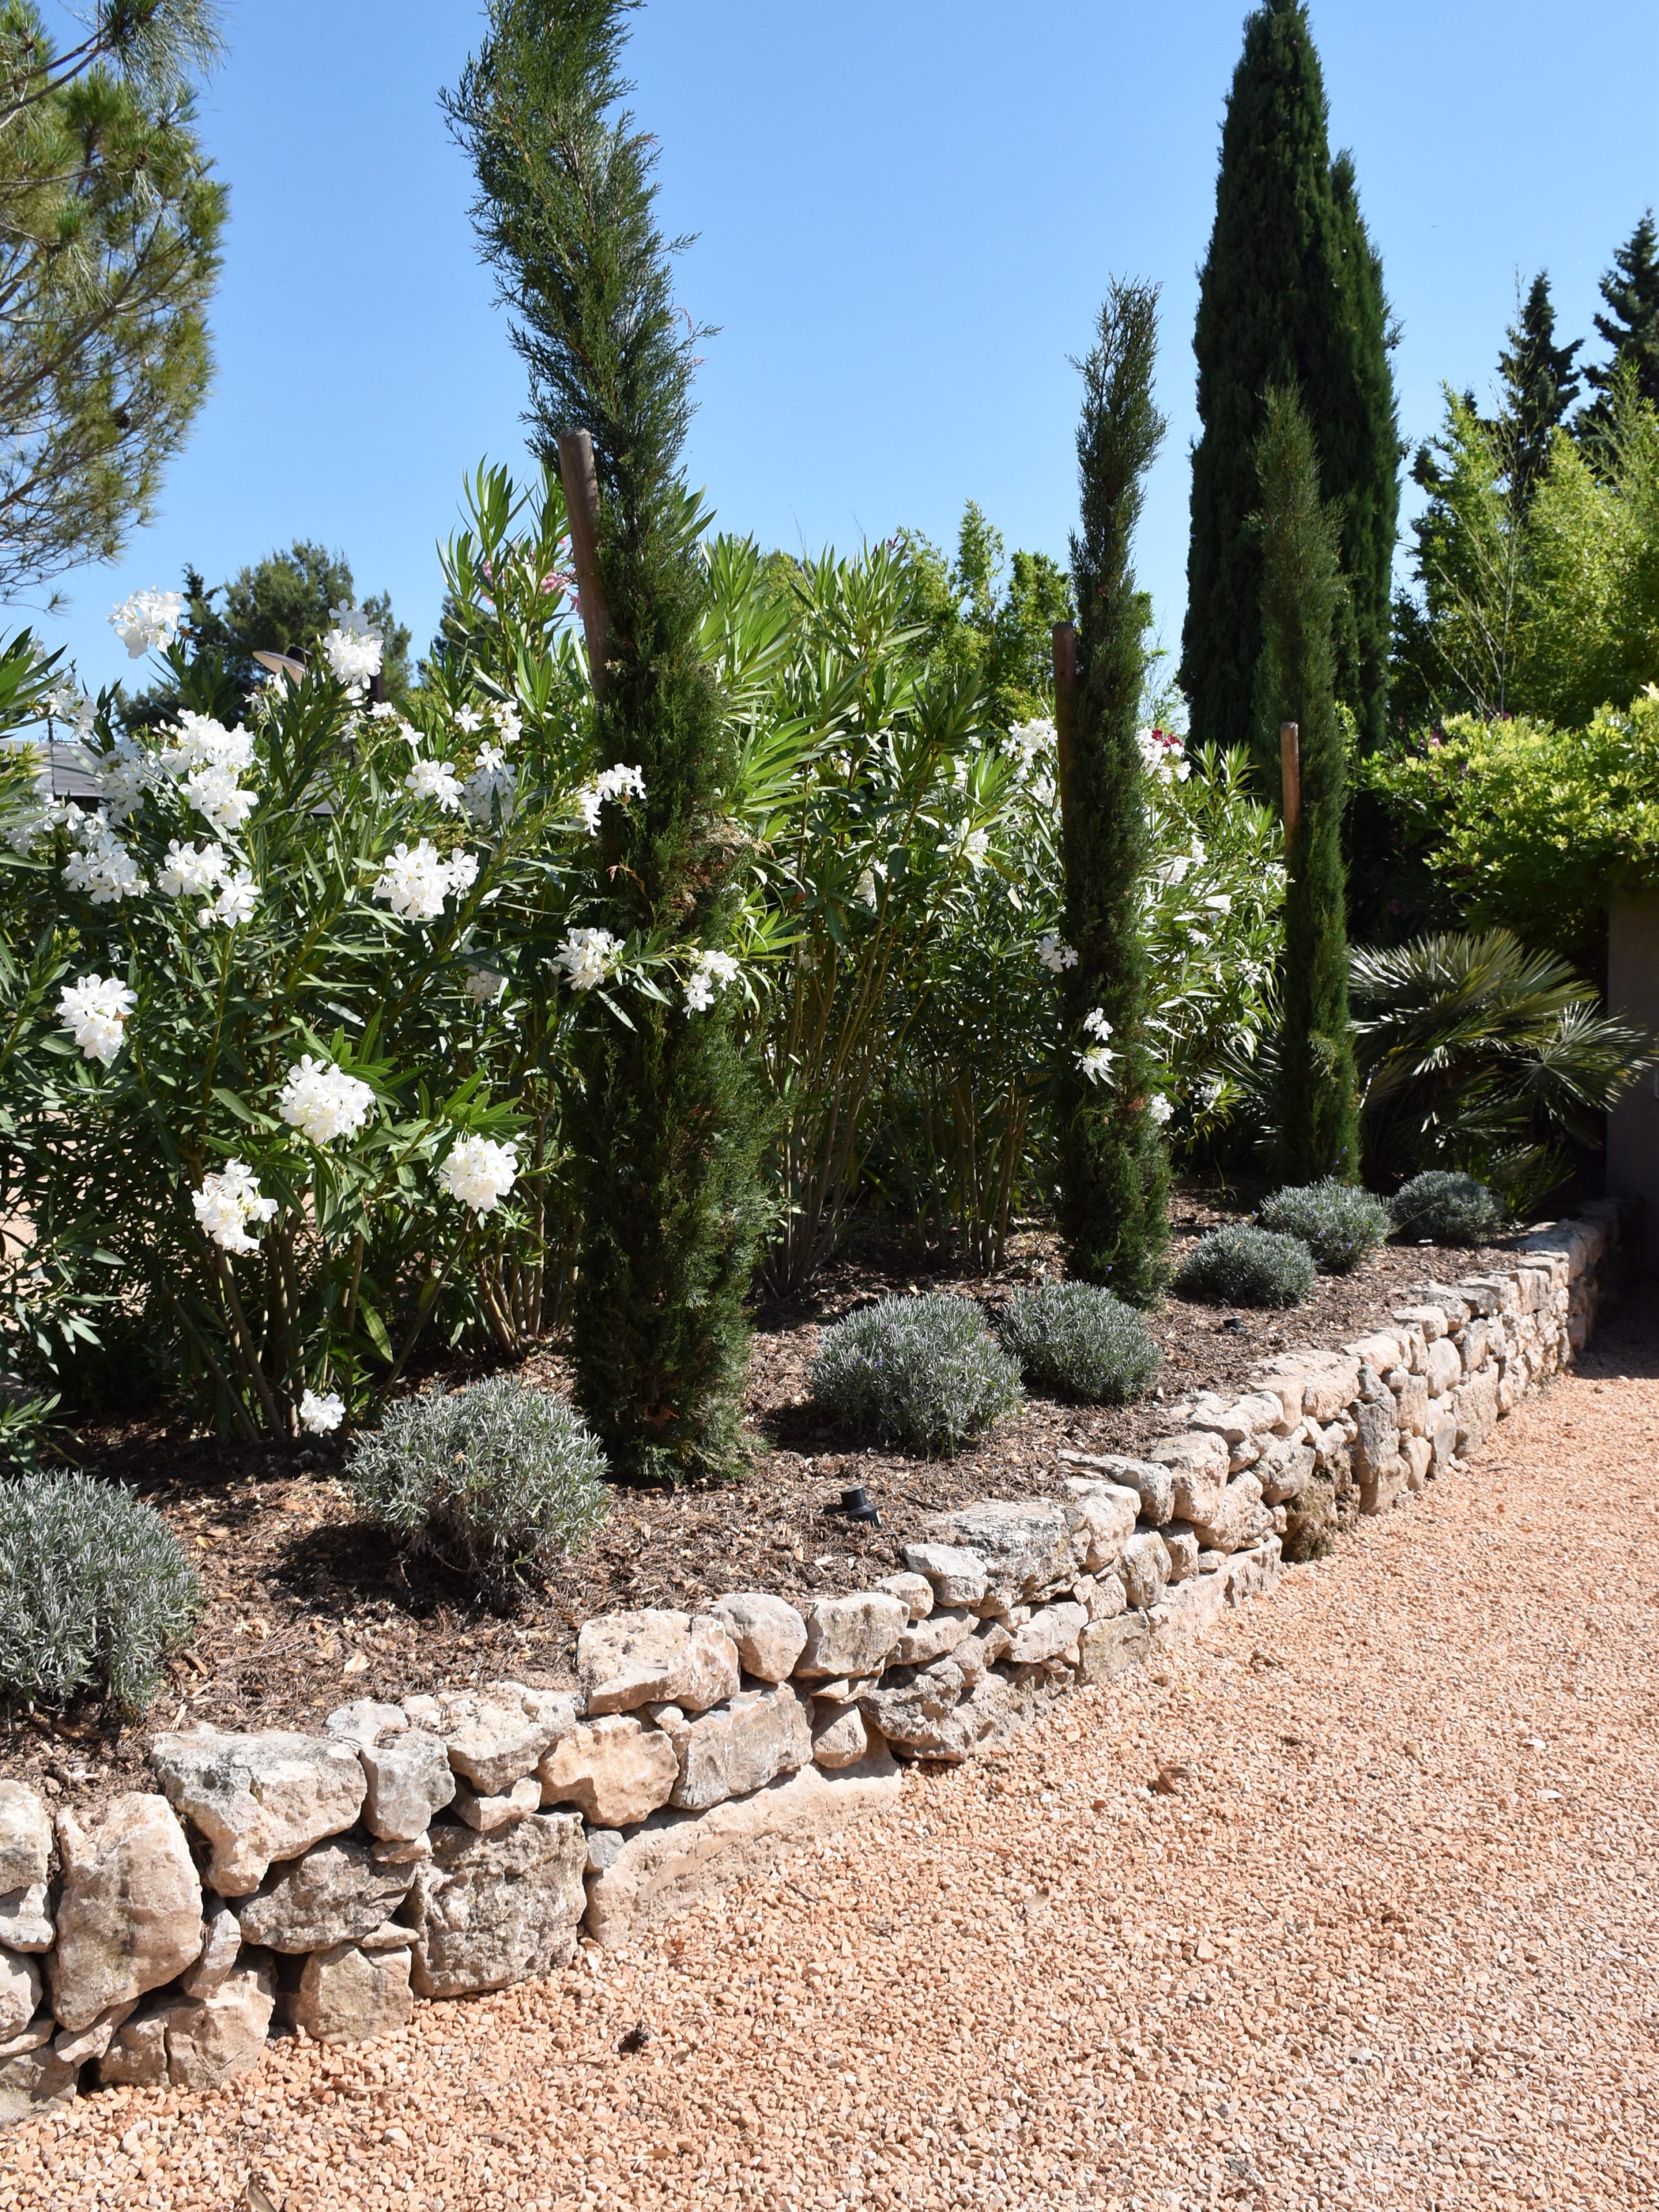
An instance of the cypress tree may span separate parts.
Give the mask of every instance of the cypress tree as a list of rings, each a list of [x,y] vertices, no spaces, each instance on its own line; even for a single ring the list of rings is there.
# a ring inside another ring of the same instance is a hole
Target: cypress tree
[[[699,946],[722,947],[731,896],[731,840],[719,799],[731,773],[720,702],[698,655],[697,628],[706,594],[697,540],[705,520],[681,473],[696,336],[678,315],[654,210],[653,143],[617,105],[629,89],[617,69],[630,0],[491,0],[485,40],[446,105],[482,187],[474,220],[531,374],[532,443],[551,465],[562,430],[591,433],[600,488],[599,569],[611,623],[608,661],[596,674],[595,732],[601,761],[643,771],[644,803],[602,814],[603,897],[592,922],[689,970]],[[577,1397],[622,1475],[671,1480],[732,1468],[748,1336],[743,1311],[761,1218],[757,1092],[732,1035],[730,999],[693,1012],[672,984],[665,998],[627,993],[625,1021],[592,1000],[579,1033],[581,1090],[572,1112],[581,1231],[572,1328]]]
[[[1261,750],[1278,752],[1280,725],[1295,721],[1300,736],[1301,817],[1287,840],[1279,1114],[1279,1164],[1286,1182],[1304,1182],[1330,1176],[1353,1181],[1358,1168],[1357,1082],[1347,1000],[1348,955],[1341,828],[1346,792],[1344,734],[1336,706],[1334,634],[1344,594],[1339,511],[1321,499],[1316,445],[1307,415],[1293,391],[1270,390],[1255,455],[1258,472],[1263,647],[1257,667],[1255,704]]]
[[[1136,894],[1148,860],[1149,828],[1137,726],[1150,606],[1130,568],[1131,539],[1144,502],[1144,480],[1166,426],[1152,404],[1157,288],[1115,283],[1099,318],[1097,343],[1081,366],[1085,393],[1079,430],[1080,530],[1070,545],[1079,627],[1076,704],[1062,726],[1061,781],[1066,939],[1079,957],[1067,975],[1067,1047],[1058,1085],[1061,1135],[1061,1224],[1070,1273],[1145,1305],[1162,1285],[1169,1163],[1154,1106],[1158,1066],[1146,1034],[1146,987]]]
[[[1524,512],[1548,462],[1551,437],[1578,396],[1580,380],[1573,362],[1583,341],[1555,344],[1555,314],[1547,272],[1540,272],[1534,280],[1517,322],[1507,331],[1508,347],[1498,358],[1511,457],[1510,465],[1511,492],[1518,507]]]
[[[1194,337],[1201,434],[1194,458],[1187,608],[1181,672],[1196,741],[1246,747],[1251,743],[1256,663],[1261,649],[1261,544],[1250,523],[1258,501],[1254,455],[1269,386],[1292,384],[1304,392],[1316,434],[1323,498],[1343,501],[1343,554],[1353,589],[1340,618],[1340,684],[1367,747],[1384,737],[1392,561],[1398,504],[1398,444],[1382,268],[1360,215],[1351,159],[1330,160],[1323,79],[1303,0],[1267,0],[1249,16],[1224,121],[1214,228],[1203,270]],[[1277,779],[1277,757],[1258,763],[1265,790]]]
[[[1595,331],[1612,350],[1607,362],[1585,365],[1585,380],[1599,396],[1577,419],[1579,434],[1595,439],[1612,428],[1610,395],[1615,374],[1622,368],[1633,368],[1640,397],[1659,407],[1659,233],[1650,208],[1638,223],[1629,240],[1615,251],[1613,268],[1601,277],[1599,289],[1609,312],[1594,315]]]

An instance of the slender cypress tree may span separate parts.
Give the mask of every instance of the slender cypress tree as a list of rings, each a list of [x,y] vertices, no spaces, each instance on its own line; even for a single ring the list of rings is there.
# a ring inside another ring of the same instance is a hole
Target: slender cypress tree
[[[1357,1083],[1346,988],[1348,955],[1341,829],[1346,789],[1343,731],[1336,708],[1334,632],[1345,590],[1340,558],[1340,519],[1334,505],[1321,501],[1316,446],[1308,417],[1294,392],[1281,387],[1268,392],[1255,454],[1259,482],[1263,647],[1256,672],[1255,708],[1261,749],[1279,751],[1280,725],[1296,722],[1300,738],[1301,817],[1287,840],[1279,1120],[1279,1165],[1287,1182],[1358,1178]]]
[[[1166,426],[1152,404],[1157,288],[1115,283],[1099,318],[1097,343],[1081,365],[1085,396],[1078,439],[1081,527],[1070,545],[1078,617],[1078,687],[1061,762],[1066,939],[1079,957],[1067,975],[1068,1046],[1059,1085],[1062,1145],[1060,1222],[1072,1275],[1106,1285],[1133,1304],[1149,1304],[1161,1287],[1166,1233],[1167,1152],[1153,1109],[1157,1064],[1146,1036],[1146,989],[1136,894],[1149,858],[1146,773],[1136,734],[1150,602],[1135,586],[1129,553],[1144,499],[1144,480]]]
[[[1533,282],[1517,321],[1507,331],[1508,348],[1499,356],[1499,372],[1504,394],[1504,416],[1511,447],[1510,468],[1512,496],[1523,512],[1547,465],[1552,434],[1564,421],[1578,394],[1581,380],[1573,362],[1583,341],[1555,344],[1555,314],[1547,272],[1540,272]]]
[[[1344,556],[1354,586],[1340,621],[1340,684],[1367,746],[1384,737],[1392,561],[1398,504],[1398,446],[1382,267],[1361,219],[1350,159],[1330,160],[1323,79],[1303,0],[1266,0],[1249,17],[1224,122],[1214,229],[1203,269],[1194,337],[1201,434],[1194,456],[1188,604],[1181,673],[1196,740],[1243,747],[1251,744],[1256,662],[1261,650],[1261,543],[1250,524],[1258,500],[1254,454],[1269,386],[1295,385],[1305,394],[1320,454],[1322,496],[1343,501]],[[1265,789],[1272,789],[1277,759],[1258,763]]]
[[[596,674],[595,731],[601,760],[643,771],[643,804],[605,809],[600,831],[606,890],[592,921],[618,939],[693,963],[698,946],[723,945],[732,845],[719,807],[730,770],[720,702],[699,659],[696,632],[706,591],[696,542],[704,521],[681,473],[695,339],[673,306],[666,245],[655,225],[654,144],[617,105],[629,90],[617,67],[631,0],[491,0],[485,40],[446,105],[480,179],[474,220],[531,374],[532,443],[550,464],[561,431],[586,428],[593,441],[600,489],[599,568],[611,623],[607,665]],[[757,1093],[721,998],[703,1011],[631,992],[625,1022],[590,1001],[580,1044],[582,1085],[574,1117],[581,1235],[573,1319],[576,1395],[621,1474],[672,1480],[733,1466],[748,1335],[742,1310],[761,1221]]]
[[[1650,208],[1638,223],[1629,240],[1615,251],[1613,268],[1601,277],[1600,289],[1609,313],[1594,316],[1595,331],[1611,349],[1611,358],[1605,363],[1586,365],[1585,380],[1599,396],[1578,417],[1574,428],[1592,441],[1610,431],[1613,419],[1610,397],[1614,375],[1620,368],[1634,368],[1639,396],[1659,407],[1659,231]]]

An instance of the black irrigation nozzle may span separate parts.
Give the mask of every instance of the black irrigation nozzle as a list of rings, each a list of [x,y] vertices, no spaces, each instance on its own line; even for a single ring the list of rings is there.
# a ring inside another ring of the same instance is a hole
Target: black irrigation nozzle
[[[881,1524],[878,1509],[868,1501],[865,1485],[856,1484],[843,1487],[840,1506],[829,1509],[848,1519],[879,1528]]]

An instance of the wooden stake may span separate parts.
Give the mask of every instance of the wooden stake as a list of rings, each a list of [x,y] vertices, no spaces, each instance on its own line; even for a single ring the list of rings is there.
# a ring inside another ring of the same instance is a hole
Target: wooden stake
[[[1074,624],[1064,621],[1052,626],[1052,656],[1055,699],[1055,723],[1057,740],[1057,777],[1063,838],[1074,751],[1078,684],[1077,633]]]
[[[1284,828],[1287,852],[1300,823],[1302,809],[1298,724],[1287,721],[1280,725],[1280,737]]]
[[[609,641],[609,617],[599,577],[599,502],[596,466],[590,433],[583,428],[559,434],[557,443],[561,477],[565,499],[592,690],[596,699],[601,696],[606,682]]]

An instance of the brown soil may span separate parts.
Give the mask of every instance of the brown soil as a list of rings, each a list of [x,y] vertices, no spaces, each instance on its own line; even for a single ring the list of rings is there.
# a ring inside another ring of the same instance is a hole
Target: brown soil
[[[87,1464],[128,1482],[168,1518],[198,1563],[209,1604],[197,1638],[176,1661],[147,1726],[316,1727],[329,1709],[356,1695],[394,1696],[508,1675],[548,1687],[568,1682],[580,1623],[609,1610],[659,1605],[695,1610],[726,1589],[764,1588],[804,1603],[892,1572],[927,1515],[955,1504],[1053,1490],[1060,1478],[1057,1448],[1134,1452],[1169,1428],[1168,1407],[1195,1390],[1237,1389],[1259,1363],[1291,1345],[1338,1345],[1377,1326],[1410,1285],[1503,1263],[1505,1250],[1384,1248],[1346,1278],[1321,1277],[1310,1298],[1293,1310],[1231,1312],[1170,1298],[1150,1322],[1164,1355],[1152,1395],[1121,1408],[1070,1405],[1036,1396],[978,1447],[950,1462],[853,1447],[823,1426],[809,1398],[810,1371],[821,1327],[879,1296],[920,1287],[977,1298],[991,1311],[1018,1286],[1060,1272],[1053,1237],[1034,1231],[1016,1238],[1007,1268],[994,1279],[921,1278],[854,1260],[831,1269],[811,1304],[758,1315],[746,1401],[756,1457],[744,1480],[667,1492],[619,1487],[610,1521],[592,1546],[502,1614],[422,1562],[403,1563],[354,1511],[338,1454],[325,1449],[280,1454],[228,1444],[158,1423],[82,1432]],[[0,1773],[32,1779],[65,1802],[148,1782],[143,1730],[88,1711],[0,1718]],[[1176,1213],[1176,1258],[1203,1231],[1231,1216],[1189,1195]],[[849,1522],[832,1510],[854,1482],[881,1510],[879,1529]],[[523,1368],[527,1379],[563,1391],[562,1361],[543,1352]]]

